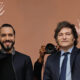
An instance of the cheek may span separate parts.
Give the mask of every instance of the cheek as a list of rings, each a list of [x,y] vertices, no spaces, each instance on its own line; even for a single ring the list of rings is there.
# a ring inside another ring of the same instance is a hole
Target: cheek
[[[74,37],[73,36],[69,38],[71,41],[75,41]]]
[[[13,41],[15,41],[15,39],[10,39]]]
[[[70,42],[74,43],[75,39],[71,39],[73,40]]]
[[[1,43],[2,42],[6,40],[3,38],[0,39]]]
[[[61,43],[62,42],[58,39],[57,38],[56,42],[59,46]]]
[[[57,42],[60,43],[62,39],[60,37],[59,39],[58,37]]]
[[[13,41],[16,39],[13,37],[11,38],[9,39]]]

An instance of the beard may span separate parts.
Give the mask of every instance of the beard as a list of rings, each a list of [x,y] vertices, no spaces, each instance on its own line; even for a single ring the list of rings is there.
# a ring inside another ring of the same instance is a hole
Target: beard
[[[15,41],[7,40],[6,41],[0,42],[1,46],[4,51],[10,51],[13,47],[15,43]],[[8,42],[12,44],[9,46],[5,46],[4,43],[5,43]]]

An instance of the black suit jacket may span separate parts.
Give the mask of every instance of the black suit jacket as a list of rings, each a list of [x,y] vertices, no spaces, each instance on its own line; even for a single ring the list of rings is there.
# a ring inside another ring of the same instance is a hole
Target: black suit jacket
[[[15,54],[14,55],[10,54],[4,54],[0,53],[0,80],[33,80],[33,72],[32,63],[30,57],[19,52],[15,51]]]
[[[44,77],[43,77],[43,80],[59,80],[59,72],[60,72],[60,69],[59,69],[60,67],[59,66],[60,66],[60,52],[57,53],[54,53],[53,55],[51,55],[48,58],[45,66]],[[77,68],[77,65],[79,63],[79,68],[78,69],[80,69],[80,64],[79,62],[78,59],[80,59],[80,56],[79,55],[80,55],[80,50],[78,48],[74,47],[71,54],[71,58],[70,58],[70,66],[71,66],[71,76],[72,76],[72,80],[80,80],[80,78],[77,78],[77,76],[76,76],[78,74],[80,75],[80,70],[79,70],[79,73],[78,73],[78,70],[76,71]],[[78,61],[78,62],[77,61]],[[77,63],[77,64],[76,63]]]

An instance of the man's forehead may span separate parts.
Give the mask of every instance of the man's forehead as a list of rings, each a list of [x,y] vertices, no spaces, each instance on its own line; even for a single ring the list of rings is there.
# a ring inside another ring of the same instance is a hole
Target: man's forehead
[[[62,28],[59,32],[59,33],[62,32],[71,32],[72,31],[71,28],[63,27],[65,28]]]
[[[10,27],[1,27],[0,30],[12,30],[12,28]]]
[[[0,27],[0,32],[2,33],[6,32],[5,33],[13,32],[13,29],[10,27],[2,27],[1,29]]]

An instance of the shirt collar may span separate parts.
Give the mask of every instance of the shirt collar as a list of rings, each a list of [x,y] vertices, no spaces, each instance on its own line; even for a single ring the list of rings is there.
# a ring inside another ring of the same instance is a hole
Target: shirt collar
[[[71,47],[67,52],[71,53],[74,47],[73,45],[72,49]],[[65,53],[62,49],[61,51],[61,56]]]
[[[13,47],[12,52],[12,53],[10,54],[15,55],[15,49]],[[5,52],[2,48],[1,51],[3,54],[6,54],[6,50]]]

